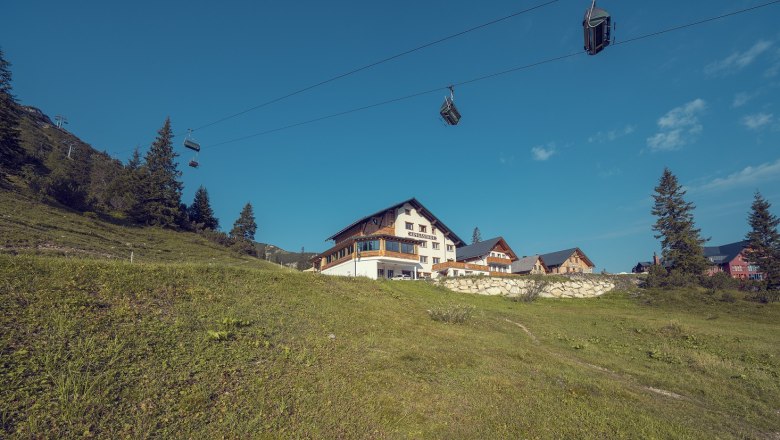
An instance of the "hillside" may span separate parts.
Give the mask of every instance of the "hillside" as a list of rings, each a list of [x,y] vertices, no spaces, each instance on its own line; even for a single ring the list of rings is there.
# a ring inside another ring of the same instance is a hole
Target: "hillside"
[[[701,292],[617,292],[591,300],[543,300],[527,303],[450,292],[422,282],[375,281],[217,265],[162,263],[131,265],[126,262],[0,255],[0,326],[0,409],[3,437],[221,438],[776,438],[778,431],[780,348],[777,344],[779,304],[725,303]],[[434,321],[428,311],[445,313],[457,305],[473,312],[462,325]]]
[[[18,192],[0,189],[0,253],[28,254],[121,260],[129,261],[131,251],[136,263],[157,262],[183,262],[249,266],[270,269],[279,269],[278,265],[234,252],[225,247],[212,242],[195,233],[174,231],[160,228],[129,226],[110,218],[102,219],[91,213],[84,214],[77,211],[42,203],[35,198]]]

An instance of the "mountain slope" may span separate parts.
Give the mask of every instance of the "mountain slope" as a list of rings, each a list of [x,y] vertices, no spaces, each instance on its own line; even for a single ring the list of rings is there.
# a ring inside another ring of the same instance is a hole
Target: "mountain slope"
[[[277,270],[279,266],[256,258],[236,253],[197,234],[157,228],[129,226],[110,219],[102,219],[91,213],[84,214],[66,208],[53,206],[40,202],[37,198],[14,191],[0,189],[0,253],[36,254],[122,260],[129,260],[132,251],[134,262],[184,262],[229,265],[242,265]]]

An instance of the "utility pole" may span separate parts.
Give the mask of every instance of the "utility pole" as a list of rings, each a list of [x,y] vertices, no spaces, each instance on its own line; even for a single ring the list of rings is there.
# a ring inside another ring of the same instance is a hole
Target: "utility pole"
[[[56,115],[55,118],[56,123],[56,127],[61,129],[64,124],[68,124],[68,121],[66,117],[62,115]]]
[[[71,141],[63,141],[68,147],[67,159],[72,159],[71,154],[72,154],[73,146],[73,142]]]

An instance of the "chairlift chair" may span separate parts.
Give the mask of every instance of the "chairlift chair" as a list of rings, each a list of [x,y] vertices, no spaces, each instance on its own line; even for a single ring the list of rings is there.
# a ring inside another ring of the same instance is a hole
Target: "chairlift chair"
[[[584,40],[584,49],[590,55],[595,55],[600,52],[612,42],[612,22],[610,14],[605,10],[595,6],[595,0],[593,0],[591,7],[587,9],[583,20]]]
[[[443,119],[447,124],[452,125],[457,125],[461,119],[461,115],[454,103],[454,88],[450,85],[450,96],[445,96],[445,99],[440,109],[440,114]]]
[[[192,138],[191,133],[192,135],[192,130],[190,129],[183,143],[185,147],[194,151],[195,151],[195,156],[189,162],[189,166],[195,168],[199,168],[198,155],[201,147],[199,143],[195,142]]]

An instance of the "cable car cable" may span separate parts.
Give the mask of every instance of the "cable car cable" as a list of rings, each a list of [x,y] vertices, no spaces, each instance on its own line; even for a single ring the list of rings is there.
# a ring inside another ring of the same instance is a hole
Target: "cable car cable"
[[[445,86],[435,88],[372,104],[308,120],[236,138],[208,145],[202,148],[211,148],[241,141],[321,121],[393,103],[444,90],[449,90],[450,86],[461,86],[520,71],[587,53],[582,51],[572,53],[550,58],[533,63],[508,69],[474,78]],[[748,12],[775,4],[780,3],[780,0],[774,0],[769,2],[724,14],[642,35],[617,42],[613,46],[632,43],[637,41],[690,27]]]
[[[393,60],[429,47],[498,23],[513,18],[554,3],[560,0],[551,0],[546,2],[476,26],[416,47],[396,54],[354,69],[305,87],[233,114],[229,115],[193,129],[192,131],[197,131],[217,124],[267,106],[318,87]]]

